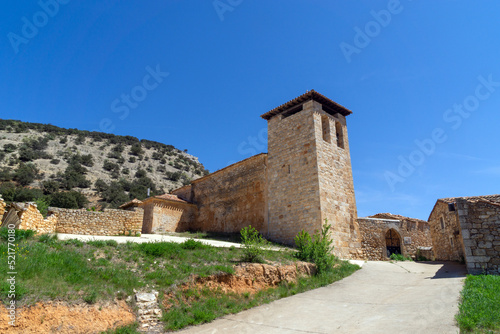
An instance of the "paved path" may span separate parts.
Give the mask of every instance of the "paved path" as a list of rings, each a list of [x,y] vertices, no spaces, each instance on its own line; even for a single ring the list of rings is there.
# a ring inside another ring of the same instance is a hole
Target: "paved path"
[[[281,333],[285,334],[300,333],[429,333],[458,333],[454,318],[458,310],[458,301],[466,271],[464,266],[455,263],[367,262],[362,269],[343,280],[329,286],[286,298],[237,314],[224,317],[209,324],[189,328],[179,333],[192,333]]]
[[[137,243],[158,242],[172,242],[181,243],[190,238],[186,237],[181,237],[165,235],[151,234],[143,234],[139,237],[117,236],[102,236],[86,235],[66,234],[58,233],[58,239],[60,240],[77,239],[82,241],[101,240],[114,240],[120,243],[133,242]],[[215,240],[201,239],[196,239],[196,240],[208,245],[211,245],[217,247],[241,247],[241,244],[237,243],[228,242]]]

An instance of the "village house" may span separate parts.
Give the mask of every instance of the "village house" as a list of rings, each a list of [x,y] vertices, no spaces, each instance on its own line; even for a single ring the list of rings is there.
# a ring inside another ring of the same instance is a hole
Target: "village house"
[[[487,195],[482,196],[447,198],[438,199],[429,217],[429,223],[431,231],[432,241],[435,256],[437,260],[465,261],[469,273],[474,274],[486,273],[491,274],[500,274],[500,195]]]

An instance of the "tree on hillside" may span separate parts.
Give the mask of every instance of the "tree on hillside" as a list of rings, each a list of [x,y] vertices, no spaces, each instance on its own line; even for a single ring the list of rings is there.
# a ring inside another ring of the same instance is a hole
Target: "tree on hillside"
[[[30,163],[21,163],[14,173],[14,180],[18,182],[20,184],[24,186],[26,186],[30,184],[35,180],[38,175],[38,170],[35,165],[34,165]]]

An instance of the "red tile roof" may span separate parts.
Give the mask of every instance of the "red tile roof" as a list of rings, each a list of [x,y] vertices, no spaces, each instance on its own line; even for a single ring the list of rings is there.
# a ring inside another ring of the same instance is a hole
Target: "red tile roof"
[[[134,199],[130,201],[119,206],[120,209],[123,209],[134,205],[138,205],[137,206],[143,203],[143,202],[135,198]]]
[[[155,196],[152,198],[161,199],[162,199],[174,201],[185,203],[189,203],[189,202],[184,200],[180,198],[176,195],[170,194],[164,194],[162,195]]]
[[[319,102],[323,106],[323,110],[332,115],[339,113],[345,116],[351,115],[352,111],[344,107],[314,90],[310,90],[304,94],[275,108],[264,114],[260,116],[267,120],[271,119],[272,117],[281,113],[284,111],[299,105],[307,101],[312,100]]]

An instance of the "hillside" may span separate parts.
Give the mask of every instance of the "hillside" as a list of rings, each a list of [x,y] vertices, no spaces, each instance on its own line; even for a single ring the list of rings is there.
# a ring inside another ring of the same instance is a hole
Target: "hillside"
[[[151,195],[162,194],[185,184],[208,173],[197,158],[172,146],[148,140],[140,140],[131,136],[120,136],[104,133],[61,128],[51,125],[0,119],[0,193],[7,201],[33,200],[44,195],[50,204],[52,198],[64,196],[59,193],[70,191],[78,197],[75,191],[85,195],[91,205],[100,207],[107,206],[115,207],[132,198],[147,198],[147,189],[151,188]]]

